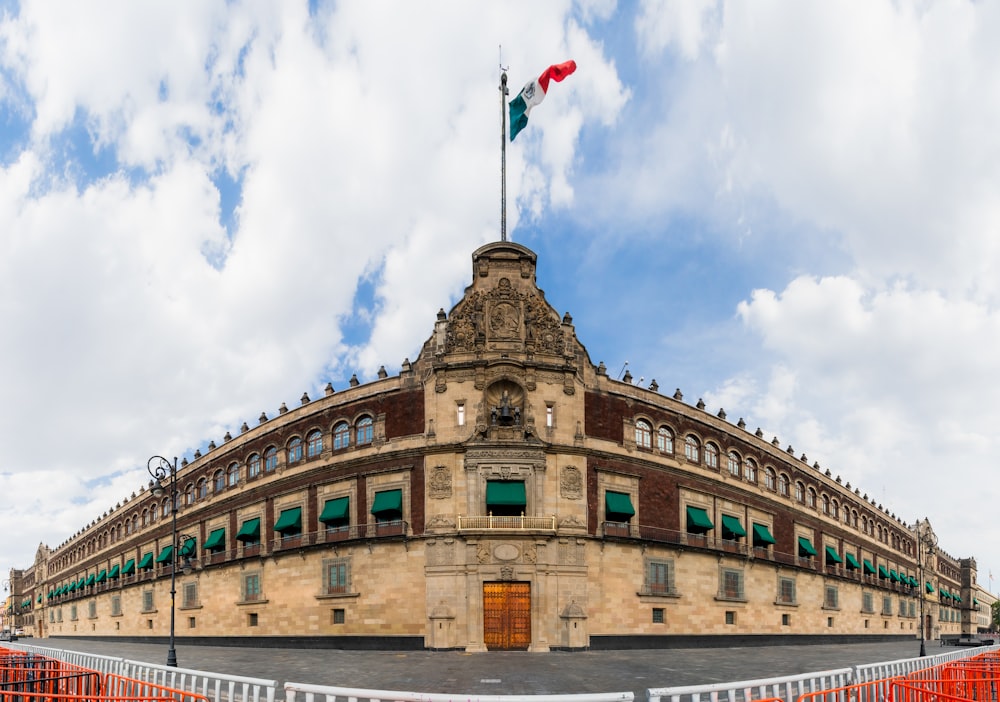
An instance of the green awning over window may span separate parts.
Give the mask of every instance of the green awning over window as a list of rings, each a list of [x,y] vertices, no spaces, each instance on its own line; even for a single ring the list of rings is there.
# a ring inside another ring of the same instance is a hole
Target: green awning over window
[[[930,581],[925,582],[926,592],[929,593],[934,593],[935,591],[934,587]]]
[[[861,567],[854,555],[848,552],[849,553],[845,553],[845,557],[848,569],[853,570],[857,570],[861,568]]]
[[[225,539],[225,527],[224,527],[213,530],[205,541],[204,548],[207,550],[212,551],[225,549],[226,544]]]
[[[798,554],[800,557],[804,556],[811,557],[816,556],[817,552],[809,539],[801,536],[798,539]]]
[[[120,564],[115,564],[112,568],[108,574],[108,579],[111,580],[117,579],[119,577],[121,570]]]
[[[82,577],[77,581],[77,590],[82,589],[85,585],[85,579],[86,578]]]
[[[956,594],[954,594],[953,597],[956,602],[961,603],[962,601],[962,599],[960,595]]]
[[[350,498],[346,496],[332,499],[326,501],[322,512],[319,517],[319,521],[325,524],[349,521],[349,512]]]
[[[122,575],[130,575],[135,572],[136,566],[135,559],[129,559],[124,566],[122,570]]]
[[[776,543],[776,541],[766,525],[755,523],[753,525],[753,536],[754,546],[761,546],[765,547]]]
[[[705,509],[699,507],[687,506],[686,510],[687,522],[687,530],[690,532],[704,532],[713,529],[714,525]]]
[[[274,527],[274,531],[281,533],[294,530],[301,530],[301,507],[296,507],[283,510],[280,515]]]
[[[863,559],[863,573],[866,575],[872,575],[876,572],[874,567],[869,559]]]
[[[156,563],[162,563],[171,562],[173,554],[173,545],[168,545],[162,549],[156,559]]]
[[[92,573],[87,577],[87,578],[84,584],[86,586],[90,586],[94,584],[96,580],[96,575]]]
[[[526,496],[525,483],[521,481],[488,481],[486,487],[486,497],[485,502],[488,507],[492,505],[503,506],[526,506]],[[401,491],[392,491],[399,495],[399,504],[384,511],[402,511]],[[380,496],[387,493],[376,493],[375,504],[372,508],[372,514],[376,513]]]
[[[832,563],[839,564],[843,562],[843,560],[837,552],[833,546],[828,545],[825,547],[826,561],[828,563]]]
[[[260,534],[260,518],[255,518],[244,521],[235,538],[240,541],[258,541]]]
[[[746,532],[741,523],[738,517],[723,514],[721,518],[722,524],[722,538],[728,540],[734,540],[746,536]]]
[[[889,574],[887,570],[881,563],[878,567],[878,574],[880,579],[889,579]]]
[[[191,558],[197,556],[197,540],[193,537],[189,537],[181,546],[179,552],[179,556],[183,558]]]
[[[141,559],[137,567],[141,570],[147,570],[153,567],[153,552],[146,552]]]
[[[391,513],[402,514],[402,489],[390,490],[375,493],[371,511],[372,515]],[[487,504],[489,504],[489,487],[491,483],[487,483]],[[520,483],[506,483],[509,484],[520,484],[522,491],[522,499],[524,482]],[[508,503],[511,504],[519,504],[517,503]]]
[[[636,514],[629,494],[611,491],[605,491],[605,509],[607,521],[627,522]]]
[[[98,574],[95,580],[96,583],[101,583],[106,581],[107,577],[107,569],[102,569]]]
[[[896,570],[894,569],[890,569],[889,572],[889,577],[892,582],[900,582],[900,579]]]

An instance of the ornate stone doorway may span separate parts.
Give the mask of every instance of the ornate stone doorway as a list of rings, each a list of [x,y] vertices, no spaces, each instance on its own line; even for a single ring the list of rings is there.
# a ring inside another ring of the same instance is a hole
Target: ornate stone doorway
[[[530,582],[485,582],[483,586],[483,603],[484,643],[488,650],[527,650],[531,642],[531,601]]]

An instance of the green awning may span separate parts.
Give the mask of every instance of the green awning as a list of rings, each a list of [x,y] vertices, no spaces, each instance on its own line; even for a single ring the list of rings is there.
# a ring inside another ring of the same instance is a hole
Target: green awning
[[[636,514],[629,494],[610,491],[605,491],[605,497],[606,517],[608,521],[623,522],[627,522]]]
[[[122,575],[130,575],[135,573],[136,567],[135,559],[129,559],[124,566],[122,570]]]
[[[887,570],[884,566],[880,564],[878,568],[879,579],[889,579],[889,574]]]
[[[147,570],[153,567],[153,556],[152,552],[148,552],[144,554],[137,567],[141,570]]]
[[[400,515],[402,514],[402,492],[399,488],[395,490],[389,490],[375,493],[371,513],[376,516],[380,514],[393,513]],[[490,483],[488,481],[487,488],[487,504],[489,504],[489,487]],[[522,494],[524,483],[521,481]]]
[[[82,577],[77,581],[77,590],[82,589],[85,585],[85,579],[86,578]]]
[[[746,532],[741,523],[738,517],[723,514],[721,518],[722,524],[722,538],[726,540],[735,540],[746,536]]]
[[[98,574],[95,580],[96,583],[100,583],[104,582],[107,578],[107,569],[102,569]]]
[[[87,578],[84,584],[86,586],[90,586],[94,584],[95,584],[96,578],[96,574],[92,573],[87,577]]]
[[[336,523],[345,521],[349,521],[349,514],[350,498],[346,496],[328,500],[325,502],[323,510],[319,517],[319,521],[324,524],[331,523]]]
[[[866,575],[872,575],[876,572],[874,567],[869,559],[863,559],[863,573]]]
[[[839,564],[843,562],[843,560],[832,545],[825,546],[826,562],[831,563]]]
[[[71,583],[67,589],[67,592],[75,592],[77,588],[77,582],[75,581]]]
[[[236,534],[236,539],[240,541],[259,541],[260,531],[260,517],[247,520],[242,524],[240,531]]]
[[[179,549],[179,556],[183,558],[192,558],[197,556],[197,540],[193,537],[188,537]]]
[[[941,586],[939,590],[940,595],[944,597],[950,597],[950,593],[945,587]]]
[[[896,570],[891,568],[889,571],[889,577],[892,582],[901,582]]]
[[[119,564],[115,564],[112,568],[108,574],[108,579],[111,580],[116,579],[120,576],[121,568]]]
[[[847,564],[847,568],[850,570],[857,570],[861,568],[859,563],[853,554],[848,552],[849,553],[845,553],[845,557]]]
[[[274,530],[282,534],[288,531],[298,530],[301,531],[301,507],[296,507],[283,510],[274,526]]]
[[[704,532],[713,529],[714,525],[705,509],[699,507],[687,506],[686,510],[687,522],[687,531],[692,532]]]
[[[486,507],[493,505],[502,506],[526,506],[526,496],[525,483],[521,481],[488,481],[486,488]],[[402,504],[401,499],[401,491],[392,491],[399,495],[398,505],[380,511],[401,511]],[[379,497],[387,493],[376,493],[375,503],[372,508],[372,514],[377,513],[377,508],[379,504]]]
[[[817,552],[808,538],[800,536],[798,539],[798,555],[801,557],[805,556],[808,557],[813,557],[817,555]]]
[[[960,603],[962,602],[962,598],[960,595],[956,594],[953,597],[956,602]]]
[[[225,549],[225,526],[214,530],[210,533],[204,544],[204,548],[207,550],[212,551]]]
[[[776,543],[776,541],[766,525],[755,523],[753,525],[753,542],[755,547],[761,546],[765,547]]]
[[[926,592],[929,593],[934,593],[935,591],[934,587],[930,581],[925,582]]]
[[[915,587],[919,587],[919,582],[915,577],[911,575],[909,578],[911,585]]]
[[[166,563],[172,561],[173,553],[173,545],[168,545],[162,549],[156,559],[156,563]]]

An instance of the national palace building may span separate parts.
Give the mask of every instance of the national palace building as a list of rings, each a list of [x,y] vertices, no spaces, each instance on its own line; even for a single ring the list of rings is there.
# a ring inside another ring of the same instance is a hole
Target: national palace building
[[[171,569],[175,569],[177,639],[222,643],[248,637],[271,637],[333,647],[533,650],[673,646],[795,637],[828,641],[920,637],[922,616],[927,640],[986,630],[993,597],[978,587],[975,559],[949,556],[926,519],[902,520],[846,481],[745,424],[672,393],[609,376],[604,363],[593,364],[568,315],[557,313],[536,284],[536,254],[506,240],[483,246],[472,254],[472,281],[451,311],[440,310],[420,354],[392,377],[382,369],[375,380],[309,397],[213,443],[177,465],[177,505],[150,485],[98,517],[55,549],[42,545],[32,566],[16,572],[7,611],[38,637],[166,637],[171,617]],[[180,536],[172,543],[173,516]]]

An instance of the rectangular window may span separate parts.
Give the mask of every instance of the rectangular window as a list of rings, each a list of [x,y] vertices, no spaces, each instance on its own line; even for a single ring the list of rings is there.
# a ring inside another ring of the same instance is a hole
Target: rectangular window
[[[873,602],[873,594],[870,592],[863,592],[862,597],[862,612],[867,613],[874,613]]]
[[[882,613],[884,615],[892,615],[892,600],[891,596],[883,596]]]
[[[111,616],[119,616],[122,614],[121,603],[121,597],[116,595],[111,598]]]
[[[909,615],[912,619],[912,617],[916,617],[916,603],[911,601],[909,604]]]
[[[726,625],[736,625],[736,611],[725,611],[725,621]]]
[[[664,608],[652,608],[652,623],[657,623],[661,624],[664,623]]]
[[[248,613],[248,627],[258,627],[258,613]]]
[[[465,403],[460,401],[457,405],[457,426],[465,426]]]
[[[647,559],[646,564],[646,586],[645,591],[650,594],[657,594],[661,595],[670,594],[675,594],[674,585],[674,581],[673,564],[672,560],[651,559]]]
[[[142,612],[149,612],[153,611],[154,607],[153,592],[152,590],[145,590],[142,594]]]
[[[197,582],[190,582],[183,585],[182,605],[181,606],[185,608],[190,608],[198,606],[198,586]]]
[[[726,568],[720,569],[719,598],[724,599],[744,599],[743,576],[743,571],[741,570]]]
[[[782,614],[782,626],[790,626],[791,624],[791,615],[786,613],[787,614]]]
[[[188,620],[188,626],[191,630],[192,629],[196,628],[196,618],[194,617],[189,617]]]
[[[346,620],[345,610],[341,608],[333,609],[332,620],[333,624],[344,624]]]
[[[778,604],[796,604],[795,580],[791,578],[783,577],[779,577],[778,586]]]
[[[242,582],[242,600],[246,602],[261,600],[261,579],[259,573],[250,573],[244,574]]]
[[[833,586],[826,586],[825,591],[824,607],[828,609],[839,609],[839,595],[837,587]]]
[[[72,621],[76,621],[78,617],[77,616],[77,605],[73,604],[75,605],[71,605],[70,610],[70,620]]]
[[[96,604],[95,600],[88,603],[88,618],[93,619],[97,617]]]
[[[324,572],[325,588],[326,594],[345,594],[350,592],[350,565],[348,559],[332,560],[324,561]]]
[[[907,614],[907,603],[900,597],[899,604],[899,609],[898,613],[900,617],[905,617]]]
[[[554,406],[550,404],[546,406],[546,427],[550,428],[554,426]]]
[[[831,629],[834,625],[834,618],[832,617],[828,617],[827,620],[827,627]]]

